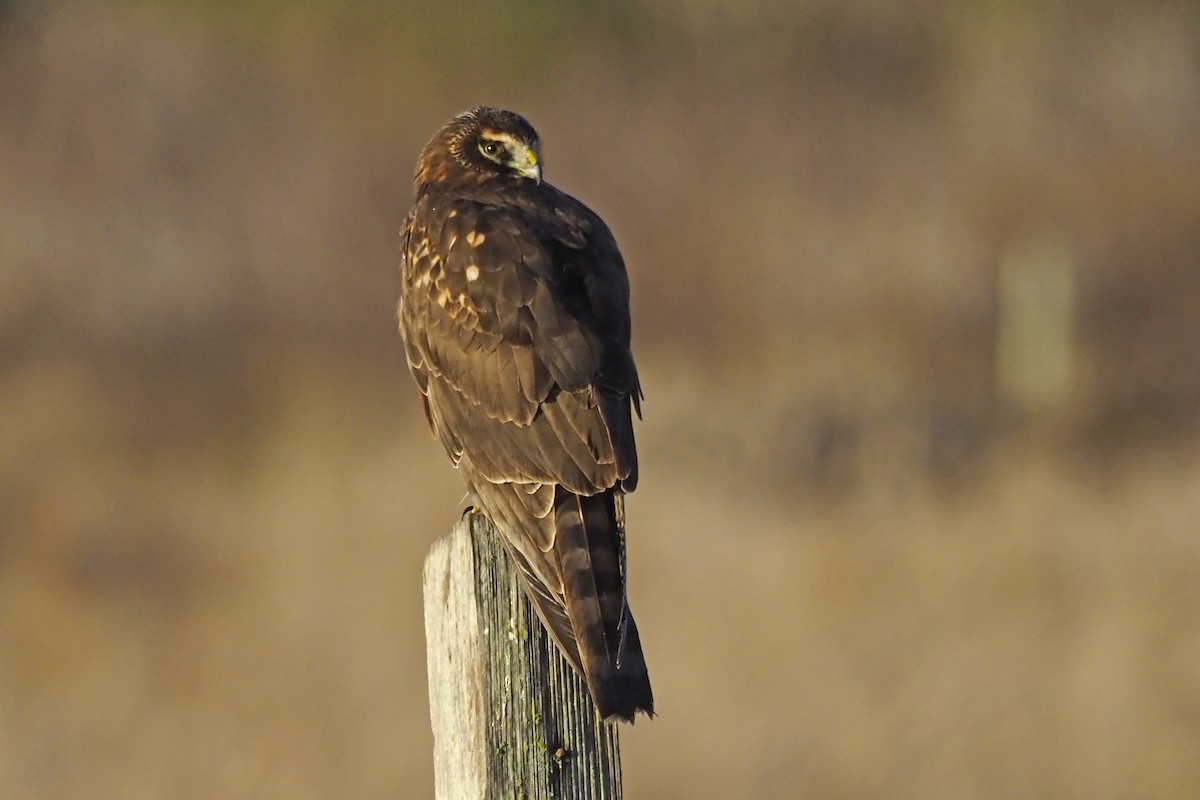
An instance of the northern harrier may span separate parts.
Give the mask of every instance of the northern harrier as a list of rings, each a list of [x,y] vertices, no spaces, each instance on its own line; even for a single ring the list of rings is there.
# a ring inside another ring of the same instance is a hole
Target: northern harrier
[[[523,579],[523,587],[558,646],[583,678],[602,717],[632,720],[637,711],[653,714],[652,695],[638,633],[625,596],[624,495],[636,488],[637,464],[631,416],[642,396],[630,347],[629,287],[624,265],[612,235],[601,219],[580,202],[541,180],[542,163],[537,134],[525,119],[509,111],[477,107],[455,117],[435,134],[420,156],[415,173],[416,200],[403,229],[403,285],[399,316],[408,363],[422,395],[429,425],[463,475],[479,507],[494,522]]]

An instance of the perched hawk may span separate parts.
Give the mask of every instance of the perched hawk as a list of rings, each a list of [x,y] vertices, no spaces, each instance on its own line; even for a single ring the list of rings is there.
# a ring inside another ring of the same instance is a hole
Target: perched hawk
[[[625,596],[624,495],[636,488],[637,466],[631,411],[639,410],[640,386],[630,349],[629,284],[614,238],[602,220],[580,202],[542,181],[538,136],[525,118],[508,111],[477,107],[459,115],[438,131],[422,152],[415,171],[416,200],[403,229],[403,285],[399,316],[408,363],[419,387],[429,425],[463,475],[479,507],[494,522],[523,579],[523,587],[558,646],[584,679],[602,717],[632,720],[637,711],[653,714],[652,694],[638,633]]]

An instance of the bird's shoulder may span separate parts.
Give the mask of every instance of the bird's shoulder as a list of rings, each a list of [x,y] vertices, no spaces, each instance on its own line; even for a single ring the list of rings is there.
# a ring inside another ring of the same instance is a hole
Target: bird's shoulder
[[[408,229],[448,234],[445,244],[456,244],[455,234],[477,233],[506,235],[537,242],[548,248],[615,250],[613,236],[604,221],[583,202],[547,182],[536,186],[526,181],[522,184],[443,186],[419,194],[409,215]]]

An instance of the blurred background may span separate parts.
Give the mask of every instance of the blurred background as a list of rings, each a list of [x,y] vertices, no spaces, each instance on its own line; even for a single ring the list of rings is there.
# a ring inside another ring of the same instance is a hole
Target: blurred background
[[[1160,798],[1189,796],[1200,783],[1200,14],[1196,3],[660,2],[333,3],[7,2],[0,4],[0,798],[428,798],[432,773],[420,584],[422,557],[464,508],[463,485],[425,428],[395,328],[400,226],[411,199],[411,170],[424,141],[454,113],[483,102],[520,110],[541,132],[549,180],[587,201],[615,230],[632,279],[635,347],[647,396],[639,436],[643,481],[628,503],[633,596],[661,716],[621,732],[628,798]]]

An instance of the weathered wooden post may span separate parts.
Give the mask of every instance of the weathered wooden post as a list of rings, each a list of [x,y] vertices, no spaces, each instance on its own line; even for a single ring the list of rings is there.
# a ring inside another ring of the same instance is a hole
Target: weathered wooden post
[[[429,686],[434,745],[435,786],[437,800],[613,800],[622,797],[617,726],[599,719],[585,685],[557,650],[530,605],[494,528],[482,513],[465,514],[449,535],[435,543],[426,559],[423,580]]]

